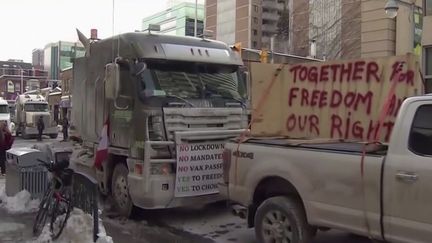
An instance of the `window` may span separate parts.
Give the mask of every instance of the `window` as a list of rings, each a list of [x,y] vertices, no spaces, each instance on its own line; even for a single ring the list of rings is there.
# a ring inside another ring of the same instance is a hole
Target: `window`
[[[410,150],[416,153],[421,155],[432,156],[432,105],[424,105],[419,107],[414,117],[410,135],[409,140],[409,146]]]
[[[432,93],[432,47],[426,47],[425,50],[425,74],[426,88],[426,92],[428,93]]]
[[[424,3],[425,15],[432,15],[432,0],[424,0]]]
[[[253,34],[255,37],[258,33],[259,32],[255,29],[253,29]]]
[[[254,11],[258,13],[259,9],[257,5],[253,5],[254,9]]]
[[[258,19],[259,18],[255,17],[253,19],[254,24],[258,24]]]
[[[255,41],[253,41],[253,48],[257,48],[257,42]]]

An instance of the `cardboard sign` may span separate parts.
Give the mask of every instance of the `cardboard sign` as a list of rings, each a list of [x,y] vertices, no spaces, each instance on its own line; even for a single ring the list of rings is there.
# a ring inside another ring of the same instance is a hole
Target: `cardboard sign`
[[[222,181],[223,177],[222,156],[224,147],[224,143],[218,142],[220,143],[185,143],[177,145],[177,167],[176,180],[175,197],[183,197],[204,195],[218,193],[218,183]]]
[[[405,98],[423,93],[423,86],[419,74],[419,66],[417,58],[413,55],[394,57],[345,61],[322,62],[302,64],[287,65],[283,67],[263,105],[260,115],[254,117],[254,121],[251,131],[253,136],[284,136],[294,138],[316,138],[349,139],[365,141],[372,141],[377,130],[377,123],[384,105],[389,98],[389,91],[392,85],[391,79],[397,81],[395,93],[391,98],[390,106],[380,130],[380,137],[382,142],[388,141],[399,109]],[[255,110],[276,71],[281,65],[253,63],[251,67],[252,89],[252,105]]]

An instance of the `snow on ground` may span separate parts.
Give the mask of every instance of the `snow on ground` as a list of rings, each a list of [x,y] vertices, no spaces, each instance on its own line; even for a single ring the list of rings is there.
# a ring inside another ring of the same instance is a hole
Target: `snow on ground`
[[[10,197],[7,196],[5,190],[5,179],[1,177],[0,182],[0,206],[10,213],[16,214],[21,213],[30,213],[38,211],[39,201],[38,199],[31,200],[31,195],[28,191],[24,190],[18,193],[14,196]]]
[[[44,228],[41,234],[36,241],[33,241],[33,243],[93,243],[93,219],[91,215],[85,213],[79,209],[74,209],[71,214],[62,233],[58,239],[54,241],[51,238],[50,234],[49,225],[47,224]],[[105,229],[101,221],[99,223],[99,237],[96,243],[114,243],[111,237],[106,235]]]

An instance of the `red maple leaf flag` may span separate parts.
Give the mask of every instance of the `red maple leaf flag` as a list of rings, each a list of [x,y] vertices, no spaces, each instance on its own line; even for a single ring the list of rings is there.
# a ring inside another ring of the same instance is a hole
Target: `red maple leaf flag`
[[[103,161],[105,161],[108,157],[109,137],[109,120],[107,119],[102,129],[101,135],[97,149],[96,155],[95,157],[94,166],[99,169],[101,168]]]

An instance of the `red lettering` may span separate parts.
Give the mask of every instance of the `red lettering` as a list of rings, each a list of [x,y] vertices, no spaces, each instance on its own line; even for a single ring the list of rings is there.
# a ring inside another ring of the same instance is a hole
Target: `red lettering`
[[[333,138],[338,137],[338,138],[342,137],[342,128],[341,130],[342,123],[342,119],[337,115],[332,115],[331,118],[331,138]],[[337,135],[334,134],[337,132]]]
[[[288,118],[286,123],[286,127],[287,131],[293,131],[295,129],[296,125],[296,118],[295,114],[291,114]]]
[[[392,95],[390,102],[390,104],[386,115],[390,115],[394,113],[396,108],[396,95]]]
[[[354,103],[356,99],[356,94],[353,92],[348,92],[344,99],[344,103],[347,108],[351,108]]]
[[[354,108],[357,112],[359,104],[367,105],[366,106],[366,113],[369,115],[371,112],[372,101],[373,95],[372,91],[369,91],[365,94],[367,95],[358,94],[357,97]]]
[[[307,116],[303,116],[304,119],[302,119],[302,116],[298,116],[299,128],[302,131],[304,131],[306,127],[307,120]]]
[[[308,73],[307,67],[302,66],[300,70],[299,77],[301,81],[305,81],[307,77],[307,73]]]
[[[362,80],[363,76],[362,74],[364,70],[364,66],[366,62],[364,61],[356,61],[354,65],[353,80]]]
[[[312,93],[312,97],[310,105],[313,107],[315,107],[318,103],[319,96],[322,92],[318,90],[313,90]]]
[[[319,117],[315,115],[311,115],[309,118],[310,128],[310,133],[313,133],[315,131],[317,136],[321,135],[320,134],[319,127],[318,128],[319,122]]]
[[[374,78],[376,82],[380,82],[380,78],[378,74],[379,67],[377,63],[375,62],[369,62],[367,66],[366,76],[367,76],[366,82],[370,82],[372,77]]]
[[[392,66],[392,73],[390,78],[390,82],[394,81],[396,77],[397,74],[401,71],[402,71],[402,65],[400,65],[400,62],[395,62]]]
[[[309,81],[316,83],[318,80],[318,78],[317,67],[313,66],[312,67],[311,66],[309,70],[308,77]]]
[[[333,82],[337,81],[337,75],[339,68],[340,70],[340,65],[338,64],[332,64],[334,65],[330,65],[330,67],[332,71],[333,75],[332,76],[332,80]]]
[[[328,81],[328,68],[331,67],[327,65],[323,65],[322,67],[321,65],[320,80],[321,82],[326,81]]]
[[[292,106],[292,102],[294,98],[297,98],[297,94],[299,90],[299,88],[292,88],[291,90],[290,88],[289,97],[289,103],[288,101],[289,106]]]
[[[306,89],[302,89],[302,93],[301,106],[304,106],[310,104],[308,103],[309,93],[307,89]]]
[[[377,133],[379,125],[378,127],[378,125],[374,125],[375,122],[372,119],[369,123],[368,131],[367,136],[368,141],[370,141],[375,138],[376,133]]]
[[[412,86],[414,86],[414,72],[410,70],[407,72],[407,78],[406,83]]]
[[[348,116],[346,120],[345,133],[345,134],[344,138],[347,139],[348,139],[349,135],[350,128],[351,124],[351,118],[350,120],[351,112],[348,112]]]
[[[352,63],[345,63],[341,65],[341,69],[339,81],[342,82],[345,80],[344,78],[346,75],[346,81],[349,82],[351,81],[352,67]]]
[[[321,108],[327,105],[327,96],[328,92],[326,91],[322,91],[320,95],[319,106],[319,108]]]
[[[298,75],[298,70],[300,69],[301,65],[297,66],[295,66],[290,69],[290,72],[294,72],[293,77],[294,75],[294,83],[296,83]]]
[[[357,139],[363,140],[363,135],[364,129],[361,125],[361,122],[360,121],[356,121],[353,125],[353,131],[352,131],[354,139],[355,138],[359,138]]]
[[[333,108],[339,107],[342,101],[342,96],[341,92],[340,92],[336,90],[334,90],[332,94],[330,103],[330,107]]]

